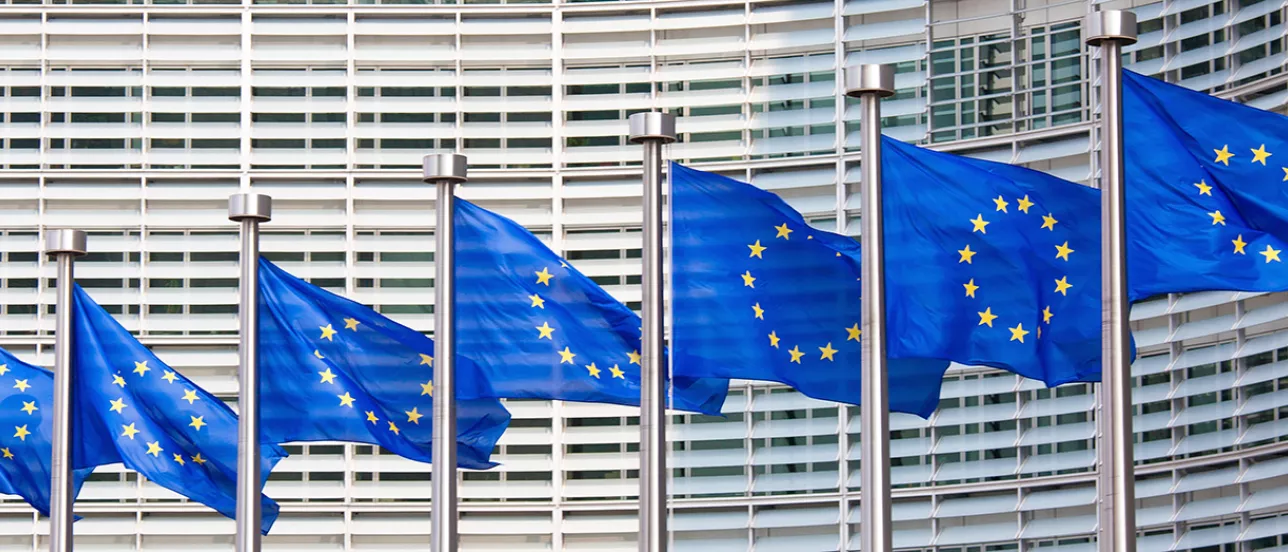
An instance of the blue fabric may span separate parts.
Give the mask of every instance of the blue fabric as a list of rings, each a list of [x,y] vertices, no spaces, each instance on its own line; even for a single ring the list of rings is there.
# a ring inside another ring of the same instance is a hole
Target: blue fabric
[[[394,322],[367,307],[323,290],[290,274],[263,258],[259,260],[261,406],[262,440],[274,443],[297,441],[341,441],[375,444],[411,460],[431,462],[433,382],[433,342],[428,337]],[[491,392],[470,361],[460,358],[456,366],[458,467],[484,469],[496,466],[489,457],[510,419],[509,412],[495,399],[464,400]]]
[[[638,406],[640,397],[639,377],[640,317],[562,259],[516,222],[459,199],[456,211],[456,304],[460,353],[475,361],[497,397],[553,399]],[[677,376],[673,380],[671,408],[717,415],[727,394],[728,380]]]
[[[1100,192],[1030,169],[931,151],[883,137],[883,175],[889,339],[890,358],[940,358],[964,364],[997,367],[1055,386],[1074,381],[1100,381],[1101,349]]]
[[[7,351],[0,349],[0,492],[22,496],[35,510],[49,516],[51,477],[53,401],[53,375],[50,371],[23,362]],[[78,493],[85,478],[95,466],[119,461],[103,453],[110,438],[81,430],[73,445],[79,466],[88,466],[75,471],[73,480],[74,492]]]
[[[1128,284],[1134,299],[1165,293],[1205,290],[1276,291],[1288,290],[1288,246],[1288,117],[1221,99],[1124,70],[1124,98],[1127,226],[1129,263]]]
[[[237,441],[237,417],[227,405],[163,363],[77,286],[73,298],[74,319],[75,419],[78,440],[91,439],[102,449],[94,453],[99,463],[121,462],[159,485],[204,504],[229,517],[235,517]],[[265,446],[262,451],[263,480],[286,452],[276,446]],[[278,516],[278,504],[263,496],[262,532],[266,533]],[[109,462],[101,455],[115,456]]]
[[[860,278],[859,243],[848,237],[815,229],[776,195],[728,178],[672,164],[673,315],[674,371],[677,376],[733,378],[782,382],[810,397],[852,404],[860,403]],[[889,362],[890,410],[928,416],[937,407],[942,376],[949,362],[939,359],[907,359]]]

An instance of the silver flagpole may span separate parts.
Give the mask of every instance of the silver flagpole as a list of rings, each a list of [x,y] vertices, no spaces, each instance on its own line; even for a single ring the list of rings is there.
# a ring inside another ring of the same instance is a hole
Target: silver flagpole
[[[1126,11],[1107,10],[1087,15],[1083,26],[1087,44],[1100,47],[1101,112],[1102,268],[1102,382],[1099,395],[1101,414],[1104,418],[1098,479],[1100,499],[1098,548],[1100,552],[1135,552],[1136,539],[1132,413],[1126,263],[1122,75],[1121,48],[1137,41],[1137,20],[1135,14]]]
[[[880,99],[894,94],[894,71],[891,65],[866,64],[846,68],[844,75],[847,96],[860,98],[861,104],[862,225],[861,238],[862,255],[861,372],[862,395],[861,400],[861,549],[865,552],[889,552],[892,548],[892,535],[889,436],[889,406],[886,346],[881,150]],[[841,543],[843,551],[849,543]],[[846,513],[842,512],[843,523]]]
[[[643,240],[642,263],[642,343],[640,417],[640,530],[638,543],[640,552],[664,552],[668,549],[667,504],[665,366],[663,359],[664,338],[663,255],[663,208],[662,145],[676,141],[675,115],[658,112],[632,114],[629,121],[630,142],[643,144]]]
[[[239,341],[239,404],[237,479],[237,495],[235,516],[237,552],[259,552],[261,545],[261,474],[259,429],[258,322],[258,268],[260,233],[259,224],[271,220],[271,196],[253,193],[239,193],[229,197],[228,218],[240,224]]]
[[[47,231],[45,237],[45,253],[57,260],[57,272],[53,424],[51,472],[50,535],[50,552],[70,552],[73,548],[74,495],[72,449],[73,430],[70,409],[73,403],[73,359],[74,342],[72,305],[74,284],[74,259],[87,253],[87,234],[81,230],[61,229]]]
[[[423,158],[423,181],[437,185],[435,275],[435,312],[433,378],[435,389],[432,414],[432,552],[455,552],[458,546],[457,523],[457,507],[458,495],[456,471],[457,460],[455,386],[455,354],[456,344],[454,302],[454,224],[455,186],[467,180],[467,157],[459,154],[433,154]]]

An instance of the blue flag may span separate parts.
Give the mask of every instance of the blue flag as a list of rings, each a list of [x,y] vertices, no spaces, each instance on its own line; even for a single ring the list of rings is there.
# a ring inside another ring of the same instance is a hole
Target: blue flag
[[[53,374],[47,370],[21,361],[7,351],[0,349],[0,492],[21,496],[35,509],[45,515],[49,515],[51,486],[53,383]],[[96,465],[117,462],[102,454],[104,443],[108,442],[103,436],[79,431],[79,439],[73,439],[74,454],[80,462],[76,465],[89,466],[76,471],[72,480],[77,494],[85,478]]]
[[[78,439],[99,438],[106,454],[115,457],[102,463],[121,462],[159,485],[204,504],[229,517],[235,517],[237,441],[237,417],[227,405],[162,362],[77,286],[73,292],[75,393],[73,409]],[[276,446],[263,448],[262,468],[264,481],[275,464],[287,454]],[[278,505],[264,496],[262,532],[266,533],[278,516]]]
[[[459,199],[456,211],[456,306],[458,310],[458,337],[461,354],[475,361],[498,397],[551,399],[639,406],[641,318],[563,260],[518,223]],[[727,393],[728,380],[680,376],[678,370],[671,391],[673,409],[718,415]]]
[[[1073,381],[1100,381],[1101,345],[1100,192],[1030,169],[926,150],[883,137],[883,169],[889,347],[890,358],[936,358],[1003,369],[1055,386]]]
[[[262,438],[267,442],[314,441],[340,441],[376,444],[411,460],[431,462],[433,380],[433,343],[428,337],[396,323],[365,306],[318,288],[261,259],[259,266],[261,405]],[[456,366],[458,466],[483,470],[497,465],[488,459],[510,420],[509,412],[495,399],[468,400],[464,398],[491,394],[476,368],[461,357]]]
[[[1128,256],[1129,262],[1128,285],[1135,299],[1163,293],[1205,290],[1288,291],[1288,251],[1288,117],[1221,99],[1124,70],[1124,99]]]
[[[728,178],[672,164],[673,316],[674,370],[677,375],[762,380],[786,383],[809,397],[853,404],[860,402],[860,246],[852,238],[811,228],[800,215],[776,195]],[[927,416],[936,408],[947,360],[909,359],[889,363],[890,410]]]

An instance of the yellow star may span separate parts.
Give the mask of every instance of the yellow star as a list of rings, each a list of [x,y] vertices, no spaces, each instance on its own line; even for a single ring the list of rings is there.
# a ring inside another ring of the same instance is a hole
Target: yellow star
[[[1284,181],[1288,182],[1288,167],[1282,167],[1283,172],[1284,170],[1285,175],[1282,181]],[[0,372],[1,375],[3,373],[1,372]]]
[[[975,293],[979,288],[979,286],[975,284],[973,278],[969,281],[963,285],[965,289],[965,295],[968,297],[975,298]]]
[[[592,362],[590,365],[585,366],[588,371],[590,376],[598,379],[600,376],[601,370],[597,367],[595,363]]]
[[[839,351],[832,348],[830,341],[824,347],[820,347],[821,355],[821,360],[825,360],[834,361],[833,355]]]
[[[31,415],[38,409],[34,401],[31,402],[23,401],[23,407],[19,410],[21,410],[29,415]]]
[[[1224,145],[1222,149],[1218,150],[1213,150],[1217,156],[1214,162],[1217,163],[1222,163],[1229,167],[1228,160],[1235,156],[1228,151],[1228,145]]]
[[[1041,339],[1042,335],[1042,330],[1041,326],[1038,326],[1036,331],[1037,335],[1036,334],[1037,339]]]
[[[1024,341],[1024,336],[1030,333],[1022,328],[1022,324],[1017,324],[1016,328],[1007,328],[1011,333],[1010,341],[1020,341],[1022,344]]]
[[[977,218],[970,220],[973,226],[972,232],[979,232],[986,235],[986,226],[990,223],[982,218],[982,213],[977,215]]]
[[[109,409],[110,411],[115,412],[119,414],[123,414],[123,409],[128,406],[124,403],[123,397],[119,399],[109,401],[111,405]]]
[[[5,375],[9,370],[7,366],[7,364],[0,364],[0,376]]]
[[[427,395],[432,397],[433,393],[433,381],[428,381],[425,383],[419,384],[422,388],[421,396],[425,396]]]
[[[1219,224],[1225,226],[1225,218],[1223,214],[1218,210],[1211,213],[1207,213],[1213,220],[1212,224],[1215,225]]]
[[[433,363],[433,357],[427,354],[419,353],[420,361],[418,365],[427,365],[432,367]]]
[[[2,452],[5,459],[13,459],[14,455],[12,454],[8,448],[0,448],[0,452]]]
[[[750,257],[755,257],[763,259],[762,253],[768,248],[762,245],[758,239],[754,244],[747,245],[751,250]]]
[[[200,429],[208,424],[204,422],[204,416],[190,416],[190,422],[189,426],[194,427],[196,431],[200,431]]]
[[[346,406],[352,408],[355,400],[348,391],[345,394],[336,396],[340,399],[340,406]]]
[[[791,362],[801,364],[800,360],[804,353],[799,350],[798,346],[794,346],[791,350],[788,351],[791,356]]]
[[[1017,208],[1021,211],[1027,214],[1028,213],[1028,209],[1034,205],[1034,202],[1031,201],[1027,195],[1023,196],[1025,197],[1019,199]]]
[[[425,416],[418,412],[418,408],[413,406],[413,409],[409,411],[404,411],[408,418],[409,423],[419,424],[419,419]]]
[[[1049,306],[1047,306],[1042,310],[1043,318],[1043,323],[1049,323],[1053,316]]]
[[[1272,155],[1272,153],[1266,151],[1264,143],[1257,149],[1252,149],[1251,151],[1254,156],[1252,163],[1260,163],[1264,166],[1266,166],[1266,159]]]
[[[344,318],[345,325],[345,329],[357,332],[357,328],[360,323],[358,320],[351,318]]]
[[[177,374],[174,372],[166,369],[163,373],[162,379],[166,380],[169,383],[173,384],[176,379],[177,381]]]
[[[754,313],[755,318],[763,320],[764,310],[760,306],[758,302],[752,306]]]
[[[562,351],[558,351],[558,353],[561,357],[561,363],[572,363],[576,355],[570,351],[571,350],[567,347]]]
[[[1040,227],[1043,229],[1054,230],[1054,225],[1058,223],[1058,222],[1052,215],[1048,214],[1043,216],[1043,225]]]
[[[1246,254],[1244,248],[1247,244],[1247,242],[1243,241],[1241,233],[1235,240],[1231,240],[1234,246],[1234,254]]]
[[[613,378],[625,379],[623,369],[622,371],[616,363],[610,369]]]
[[[29,384],[27,379],[20,379],[15,381],[13,388],[17,389],[21,392],[25,392],[25,391],[32,386]]]
[[[980,316],[980,321],[978,325],[987,325],[991,328],[993,326],[992,321],[999,317],[991,313],[991,307],[987,307],[985,311],[976,313]]]
[[[969,244],[962,250],[957,251],[961,256],[958,263],[964,262],[968,264],[973,264],[972,259],[977,252],[971,250]]]
[[[745,287],[755,288],[754,283],[756,279],[751,275],[749,271],[747,271],[741,276]]]
[[[1266,263],[1269,263],[1273,261],[1278,262],[1282,262],[1279,257],[1279,253],[1283,250],[1272,249],[1274,248],[1268,244],[1265,251],[1260,252],[1266,259]]]
[[[320,383],[335,383],[336,373],[335,375],[328,366],[323,372],[318,372],[321,378]]]
[[[544,309],[544,300],[538,294],[534,294],[529,296],[529,298],[532,302],[531,307]]]
[[[535,283],[542,284],[548,286],[550,285],[550,281],[553,276],[552,274],[548,272],[548,267],[542,269],[542,271],[534,273],[537,277],[537,282]]]
[[[392,421],[388,421],[389,426],[389,430],[396,434],[396,435],[400,434],[399,428],[397,427],[395,423],[391,420]]]
[[[148,448],[146,452],[147,454],[151,454],[155,457],[159,457],[159,453],[163,451],[163,448],[160,446],[158,441],[146,443]]]
[[[1198,183],[1193,184],[1199,189],[1199,194],[1202,195],[1212,196],[1211,192],[1212,188],[1210,185],[1206,184],[1205,180],[1202,180]]]
[[[320,339],[326,339],[329,341],[333,341],[333,337],[336,333],[331,324],[324,326],[320,326],[321,333]]]
[[[855,323],[852,327],[846,328],[848,334],[847,341],[852,340],[856,341],[860,341],[861,335],[862,332],[858,323]]]
[[[539,332],[538,339],[544,338],[552,340],[552,336],[555,329],[549,326],[547,322],[543,322],[542,326],[536,328]]]
[[[208,461],[199,453],[191,457],[192,461],[200,465],[205,463]]]
[[[19,438],[25,442],[25,437],[32,433],[28,431],[26,423],[25,425],[19,426],[15,426],[15,433],[14,437]]]
[[[789,239],[789,234],[793,232],[788,226],[787,223],[784,223],[780,226],[775,227],[776,232],[777,230],[776,238],[780,238]]]
[[[135,361],[135,369],[132,371],[140,376],[144,376],[146,372],[150,370],[150,367],[147,366],[147,360],[141,362]]]
[[[641,362],[641,357],[640,353],[636,350],[629,353],[628,354],[630,364],[634,364],[639,365]]]
[[[995,203],[996,211],[1007,212],[1008,202],[1005,201],[1003,197],[999,195],[998,197],[991,200]]]
[[[181,397],[181,400],[185,400],[189,402],[190,405],[200,398],[194,390],[185,390],[183,397]]]
[[[325,358],[320,352],[319,350],[315,349],[316,350],[312,353],[317,359],[321,360]]]
[[[779,344],[780,338],[777,336],[775,331],[771,331],[771,332],[768,336],[771,346],[775,348],[779,348]]]
[[[127,425],[122,425],[123,431],[121,436],[131,438],[129,439],[134,439],[135,434],[141,432],[135,428],[135,422]]]
[[[1065,296],[1067,296],[1067,289],[1074,287],[1067,282],[1067,276],[1066,276],[1056,281],[1056,292],[1060,293]]]
[[[1056,258],[1066,260],[1064,261],[1069,261],[1069,254],[1076,251],[1068,247],[1068,242],[1066,241],[1061,245],[1056,245],[1057,253]]]
[[[126,384],[125,380],[118,374],[113,376],[112,383],[119,386],[119,387],[124,388]]]
[[[366,411],[366,418],[370,423],[375,424],[379,421],[379,418],[375,415],[374,411]]]
[[[177,463],[181,465],[185,465],[185,461],[181,455],[177,453],[173,455],[173,460]]]

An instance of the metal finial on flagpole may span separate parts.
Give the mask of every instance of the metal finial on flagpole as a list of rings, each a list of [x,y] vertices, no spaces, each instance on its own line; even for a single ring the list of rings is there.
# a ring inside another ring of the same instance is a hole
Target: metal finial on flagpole
[[[1126,269],[1125,204],[1123,143],[1122,47],[1137,42],[1137,22],[1135,14],[1125,11],[1105,10],[1087,15],[1083,26],[1087,44],[1100,47],[1102,110],[1101,116],[1102,264],[1102,381],[1099,395],[1102,433],[1100,441],[1098,484],[1100,497],[1098,548],[1100,552],[1134,552],[1136,543],[1130,355]]]
[[[423,181],[437,185],[435,275],[435,310],[433,382],[436,391],[433,402],[432,421],[432,548],[432,552],[455,552],[458,546],[457,523],[457,508],[458,494],[456,472],[457,457],[456,436],[455,371],[456,341],[454,303],[454,224],[455,186],[467,181],[467,159],[465,155],[445,153],[428,155],[423,158]]]
[[[894,71],[891,65],[865,64],[846,68],[844,78],[847,96],[859,98],[861,103],[862,228],[861,239],[862,256],[861,379],[861,549],[867,552],[891,552],[892,536],[890,475],[888,375],[886,361],[884,261],[882,194],[880,99],[894,94]],[[842,523],[846,522],[846,513],[842,511]],[[841,543],[842,550],[847,549],[848,543]]]
[[[72,363],[74,346],[73,320],[74,258],[87,254],[87,236],[84,231],[69,229],[46,230],[45,239],[45,253],[57,261],[55,351],[51,477],[50,528],[50,552],[70,552],[73,548],[73,504],[75,495],[73,477],[72,450],[73,418],[70,411],[74,392]]]
[[[629,120],[630,142],[643,144],[643,196],[642,307],[642,341],[640,419],[640,531],[638,544],[640,552],[664,552],[668,549],[667,502],[665,367],[663,363],[664,332],[663,263],[663,207],[662,146],[676,141],[676,117],[659,111],[633,114]]]
[[[259,224],[271,220],[272,201],[270,196],[256,193],[239,193],[229,197],[228,218],[240,224],[239,340],[239,406],[236,510],[235,515],[237,552],[259,552],[261,545],[261,471],[259,429],[259,385],[257,348],[258,342],[258,270],[260,231]]]

